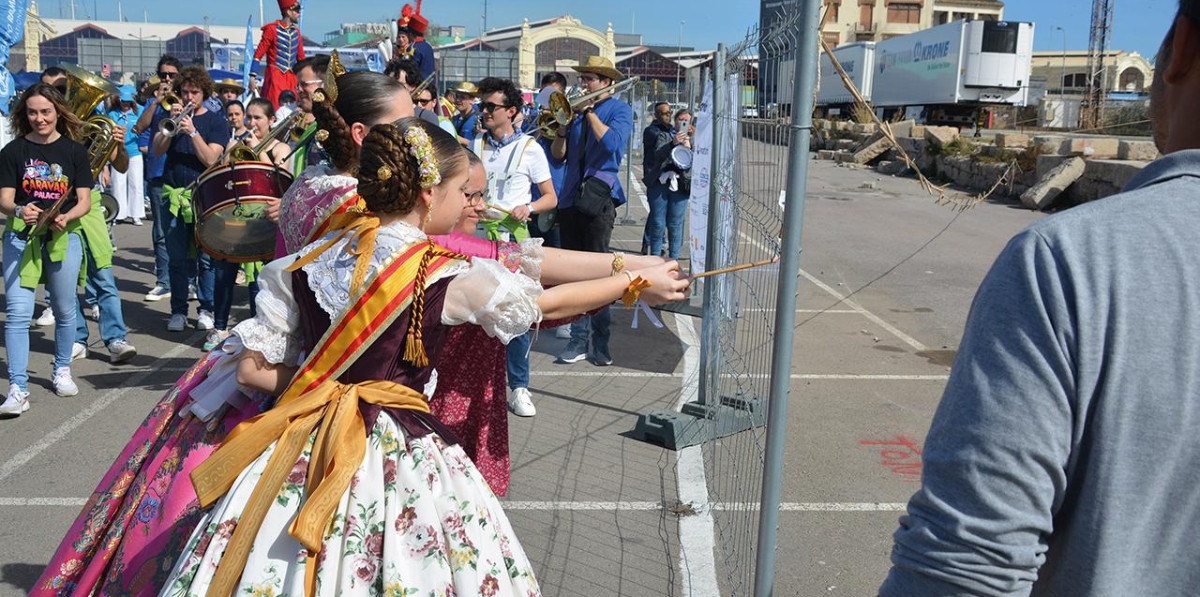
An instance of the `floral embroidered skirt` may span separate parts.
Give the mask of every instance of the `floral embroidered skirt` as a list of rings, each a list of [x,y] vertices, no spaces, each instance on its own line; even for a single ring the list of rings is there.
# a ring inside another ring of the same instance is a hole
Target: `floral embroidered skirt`
[[[191,471],[216,450],[232,428],[269,405],[269,401],[253,401],[241,394],[233,378],[237,357],[213,351],[184,374],[151,411],[97,487],[30,593],[39,597],[64,597],[70,595],[140,597],[157,595],[166,579],[172,563],[201,518],[201,511],[189,477]],[[209,394],[209,401],[239,403],[244,409],[223,409],[208,422],[181,413],[202,393]]]
[[[363,460],[334,514],[316,562],[316,597],[351,596],[467,595],[535,597],[540,594],[532,569],[497,499],[461,447],[446,444],[435,432],[419,437],[407,436],[403,427],[388,413],[381,413],[372,426]],[[314,434],[269,509],[258,532],[236,590],[236,595],[304,595],[307,560],[306,550],[288,534],[288,527],[301,507]],[[274,449],[274,444],[239,475],[231,488],[204,517],[181,554],[161,595],[173,597],[205,596],[229,540]]]

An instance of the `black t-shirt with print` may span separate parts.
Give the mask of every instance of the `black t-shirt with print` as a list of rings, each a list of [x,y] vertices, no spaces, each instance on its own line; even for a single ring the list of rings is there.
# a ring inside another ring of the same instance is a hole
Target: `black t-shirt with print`
[[[32,203],[44,210],[65,195],[70,195],[61,208],[61,213],[66,213],[77,204],[75,189],[82,188],[90,189],[94,184],[86,147],[62,135],[58,140],[47,144],[39,144],[22,137],[16,138],[0,150],[0,188],[16,188],[15,205],[26,205]]]
[[[187,134],[179,133],[171,141],[165,156],[163,182],[167,185],[179,188],[186,187],[197,179],[207,168],[196,154],[192,139]],[[193,124],[198,134],[206,143],[219,145],[225,148],[231,137],[228,121],[222,116],[210,110],[193,117]]]

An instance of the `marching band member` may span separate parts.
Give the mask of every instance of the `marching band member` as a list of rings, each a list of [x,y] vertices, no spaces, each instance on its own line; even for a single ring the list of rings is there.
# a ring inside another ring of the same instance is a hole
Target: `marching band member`
[[[253,56],[256,61],[265,59],[265,73],[261,96],[271,101],[274,108],[279,106],[279,93],[286,89],[295,89],[297,85],[296,73],[292,70],[296,64],[305,59],[302,36],[298,26],[302,8],[298,0],[277,0],[281,18],[262,27],[262,36]]]

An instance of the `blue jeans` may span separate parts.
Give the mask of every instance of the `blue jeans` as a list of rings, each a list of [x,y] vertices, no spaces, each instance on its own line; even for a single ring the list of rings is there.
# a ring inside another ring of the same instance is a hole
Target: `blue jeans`
[[[568,346],[578,348],[584,351],[588,351],[590,338],[591,353],[603,352],[607,356],[609,348],[611,321],[610,307],[605,306],[594,315],[578,319],[570,325],[571,337]]]
[[[194,235],[194,224],[185,222],[182,218],[170,214],[168,200],[161,196],[156,199],[160,203],[159,208],[165,215],[164,237],[167,249],[168,257],[169,287],[171,291],[171,314],[188,315],[188,285],[192,278],[196,279],[200,310],[213,312],[213,303],[214,274],[207,254],[201,254],[200,259],[190,259],[189,255],[195,250]]]
[[[214,273],[213,296],[214,312],[214,328],[218,330],[227,330],[232,305],[237,273],[241,268],[241,264],[221,260],[205,255],[211,261],[211,269]],[[251,316],[255,314],[254,298],[257,293],[257,283],[250,284],[250,294]]]
[[[528,353],[532,340],[532,330],[512,339],[506,347],[506,367],[509,389],[529,388],[529,362]]]
[[[3,261],[6,307],[5,332],[9,383],[28,390],[29,328],[34,309],[35,288],[25,288],[20,285],[19,263],[27,242],[7,230],[4,234]],[[55,347],[54,368],[69,366],[76,329],[77,305],[77,285],[82,259],[82,243],[78,234],[68,234],[68,248],[63,261],[56,263],[49,261],[48,250],[42,249],[43,278],[50,293],[47,298],[55,318]]]
[[[169,260],[165,238],[165,232],[170,214],[163,206],[164,204],[162,200],[163,183],[161,178],[154,178],[147,181],[147,192],[150,200],[152,223],[152,242],[155,260],[155,268],[156,284],[166,288],[170,288],[169,271]]]
[[[94,260],[89,252],[87,262],[86,286],[89,294],[95,294],[95,304],[100,310],[99,325],[101,338],[106,346],[112,341],[126,339],[127,328],[123,318],[123,311],[114,276],[111,267],[97,268]],[[87,320],[83,313],[83,303],[77,300],[77,309],[75,342],[88,344],[89,332]],[[89,250],[85,240],[83,244],[85,250]]]
[[[643,251],[651,255],[657,255],[661,252],[665,234],[668,240],[668,256],[672,259],[679,259],[684,232],[683,228],[688,206],[688,196],[678,191],[671,191],[666,183],[651,181],[646,187],[646,194],[649,207],[649,213],[645,227],[643,242]]]

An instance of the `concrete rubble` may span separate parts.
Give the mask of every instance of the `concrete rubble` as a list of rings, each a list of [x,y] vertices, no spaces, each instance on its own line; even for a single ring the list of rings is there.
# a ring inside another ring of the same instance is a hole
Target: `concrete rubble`
[[[1022,194],[1020,198],[1023,205],[1032,209],[1043,210],[1050,206],[1059,195],[1083,176],[1086,169],[1085,161],[1078,157],[1073,157],[1055,167],[1032,188]]]

